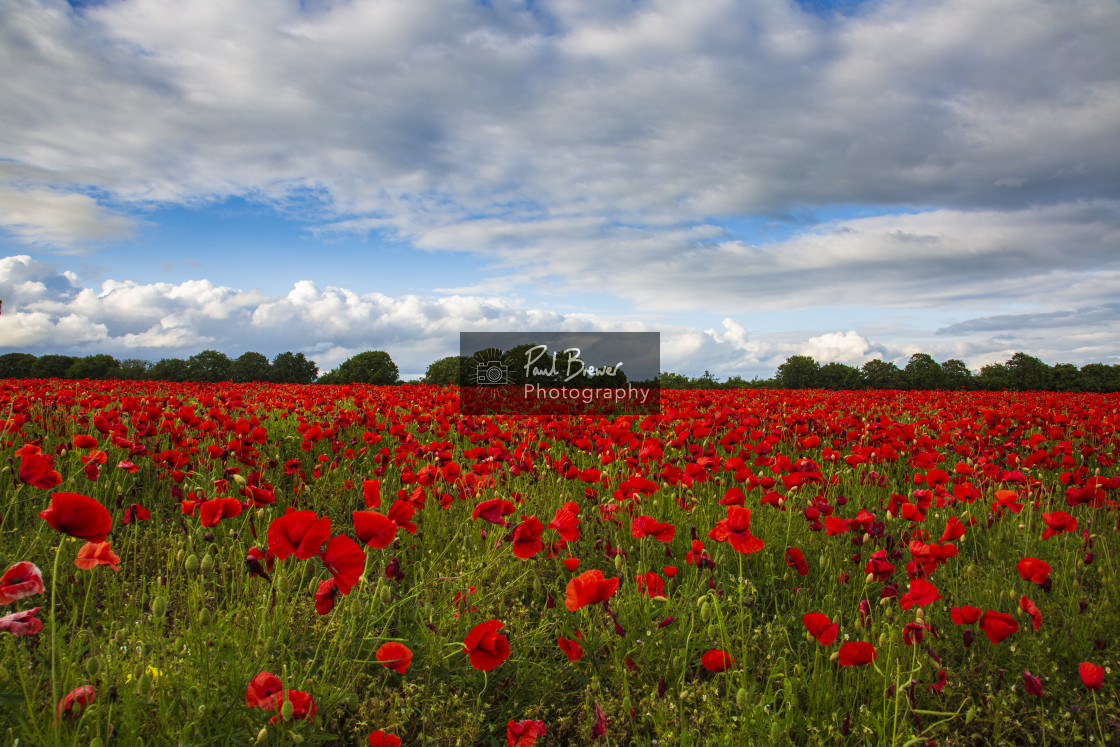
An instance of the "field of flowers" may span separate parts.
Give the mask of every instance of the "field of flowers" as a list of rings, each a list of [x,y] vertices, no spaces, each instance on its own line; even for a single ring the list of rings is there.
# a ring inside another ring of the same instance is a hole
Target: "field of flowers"
[[[517,745],[970,744],[1120,744],[1119,476],[1120,399],[1117,395],[703,390],[663,392],[661,414],[616,417],[465,417],[451,388],[0,380],[0,742],[25,745],[194,744]]]

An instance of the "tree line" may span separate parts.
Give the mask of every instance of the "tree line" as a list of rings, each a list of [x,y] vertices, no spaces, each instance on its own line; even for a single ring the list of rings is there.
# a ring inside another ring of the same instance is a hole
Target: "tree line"
[[[975,375],[962,360],[950,359],[940,364],[926,353],[913,354],[903,369],[892,362],[876,359],[869,360],[861,367],[835,362],[820,364],[812,356],[794,355],[781,364],[772,378],[746,381],[739,377],[731,377],[722,383],[706,370],[703,376],[693,378],[670,372],[661,374],[661,387],[671,389],[717,388],[770,388],[844,390],[880,389],[899,390],[943,390],[1097,392],[1120,392],[1120,365],[1093,363],[1080,367],[1067,363],[1049,365],[1034,356],[1019,352],[1003,363],[985,365]]]
[[[1026,353],[1015,353],[1007,362],[985,365],[974,375],[963,361],[951,358],[940,364],[927,354],[917,353],[901,368],[892,362],[872,358],[861,367],[836,362],[818,363],[812,356],[796,355],[787,359],[770,379],[731,377],[721,383],[708,371],[698,378],[665,371],[659,377],[660,386],[667,389],[730,389],[771,388],[845,390],[875,389],[1094,392],[1120,392],[1120,365],[1093,363],[1079,367],[1066,363],[1050,365]],[[430,364],[421,380],[401,381],[398,367],[385,351],[367,351],[354,355],[329,372],[319,375],[317,365],[302,353],[282,352],[270,360],[261,353],[247,352],[233,360],[219,351],[205,350],[186,359],[164,358],[155,363],[138,359],[117,360],[106,353],[81,357],[51,354],[40,356],[16,352],[0,355],[0,378],[118,379],[181,382],[242,382],[400,385],[404,384],[463,385],[472,360],[449,355]]]

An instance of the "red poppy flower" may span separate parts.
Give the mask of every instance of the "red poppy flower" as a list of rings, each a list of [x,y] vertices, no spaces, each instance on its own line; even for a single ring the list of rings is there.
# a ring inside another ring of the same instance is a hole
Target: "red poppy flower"
[[[353,511],[352,515],[355,533],[360,543],[376,549],[382,549],[386,547],[393,541],[398,527],[397,523],[380,513],[372,511]]]
[[[330,538],[320,556],[324,564],[333,577],[340,592],[344,595],[348,595],[352,586],[356,583],[363,572],[365,567],[366,557],[360,545],[348,536],[340,535]]]
[[[399,642],[387,642],[377,650],[375,657],[380,664],[401,674],[405,674],[413,659],[413,652],[405,645]]]
[[[549,523],[548,528],[556,530],[563,540],[571,542],[578,541],[580,537],[580,522],[576,515],[568,509],[561,507],[556,512],[552,521]]]
[[[53,469],[53,456],[39,454],[38,447],[25,447],[16,453],[21,453],[21,459],[19,471],[19,477],[20,481],[41,489],[50,489],[59,485],[62,481],[60,473]]]
[[[273,697],[277,695],[283,690],[281,680],[267,671],[262,671],[252,679],[246,689],[245,700],[247,707],[261,707],[271,711],[275,706]]]
[[[806,576],[808,572],[808,567],[802,552],[795,548],[788,548],[786,551],[786,558],[787,566],[796,570],[802,576]]]
[[[1040,610],[1035,603],[1026,596],[1022,596],[1019,601],[1019,605],[1022,610],[1031,616],[1033,623],[1033,629],[1037,631],[1041,628],[1042,615]]]
[[[651,598],[664,595],[665,583],[657,573],[651,571],[644,574],[638,574],[635,577],[639,591],[643,591]]]
[[[1036,558],[1030,557],[1025,557],[1018,562],[1016,567],[1019,573],[1024,580],[1028,580],[1040,585],[1044,583],[1049,576],[1051,568],[1046,562]]]
[[[35,617],[42,607],[37,607],[29,610],[13,613],[0,617],[0,632],[7,632],[17,637],[38,634],[43,628],[43,623]]]
[[[677,575],[678,571],[677,567],[673,566],[665,566],[662,570],[666,577],[673,578]]]
[[[856,641],[843,643],[839,650],[838,663],[841,666],[860,666],[865,665],[873,661],[877,658],[877,650],[869,643]]]
[[[998,644],[1014,633],[1018,632],[1019,628],[1017,621],[1009,614],[989,610],[984,612],[979,621],[979,626],[993,644]]]
[[[963,536],[966,532],[965,526],[961,523],[959,518],[955,516],[951,516],[947,522],[944,531],[940,537],[939,541],[943,543],[956,540]]]
[[[517,722],[510,720],[507,725],[507,747],[534,747],[538,736],[543,736],[546,732],[546,727],[543,721],[537,720],[524,720]]]
[[[276,696],[276,710],[280,712],[285,701],[291,702],[293,709],[291,720],[309,720],[317,713],[317,704],[308,692],[296,690],[284,690],[280,695]],[[270,719],[270,724],[275,724],[279,722],[281,717],[279,713]]]
[[[418,530],[417,525],[411,521],[415,511],[415,505],[409,501],[397,499],[391,506],[386,516],[396,523],[399,528],[403,529],[412,534],[416,534]]]
[[[816,612],[803,614],[803,624],[810,634],[822,645],[827,646],[834,642],[838,634],[839,626],[838,622],[832,622],[826,615]]]
[[[560,636],[557,641],[559,647],[571,663],[580,660],[584,654],[581,644],[576,639],[570,639]]]
[[[463,652],[469,655],[471,666],[482,671],[491,671],[507,659],[510,652],[510,647],[507,639],[496,632],[505,625],[499,620],[490,620],[476,626],[469,632],[464,641]]]
[[[979,608],[967,605],[959,607],[955,606],[951,608],[950,613],[952,621],[957,625],[974,624],[981,618],[982,612]]]
[[[848,520],[835,516],[830,516],[825,517],[825,531],[828,536],[834,536],[838,534],[849,532],[849,524]]]
[[[991,504],[993,512],[998,516],[1002,509],[1006,509],[1016,514],[1020,513],[1024,505],[1018,502],[1018,495],[1015,491],[1007,490],[999,490],[995,492],[996,501]]]
[[[401,739],[394,734],[388,733],[381,730],[377,730],[372,732],[368,735],[368,739],[370,747],[400,747],[401,743]]]
[[[73,443],[76,448],[95,448],[98,444],[97,439],[87,434],[79,434],[74,437]]]
[[[675,534],[675,525],[671,523],[662,523],[649,516],[642,515],[637,517],[632,521],[631,528],[631,532],[632,536],[639,539],[646,536],[652,536],[659,541],[663,543],[667,543],[671,541]]]
[[[727,670],[735,660],[731,655],[721,650],[715,649],[706,652],[702,655],[701,660],[702,666],[709,671],[718,673]]]
[[[52,494],[49,507],[38,514],[51,526],[61,532],[89,542],[103,542],[112,528],[112,519],[107,509],[95,499],[76,493],[61,492]]]
[[[884,582],[894,573],[895,567],[887,558],[887,552],[884,550],[876,550],[871,556],[867,564],[865,565],[864,572],[873,576],[873,580],[877,582]]]
[[[294,554],[298,559],[308,559],[316,555],[330,534],[330,517],[318,518],[314,511],[291,511],[278,517],[271,522],[268,531],[268,547],[280,561]]]
[[[910,582],[909,591],[900,598],[900,605],[904,610],[908,610],[913,606],[923,607],[927,606],[937,599],[941,599],[942,596],[936,587],[931,583],[925,580],[917,579]]]
[[[1034,695],[1040,698],[1044,698],[1044,694],[1042,688],[1040,679],[1025,670],[1023,674],[1025,691],[1029,694]]]
[[[578,567],[580,563],[580,559],[576,558],[567,558],[562,561],[566,569],[570,572],[575,572]]]
[[[380,495],[380,480],[374,479],[363,480],[362,486],[363,490],[363,499],[366,506],[371,509],[378,508],[381,502]]]
[[[0,605],[6,605],[18,600],[44,592],[44,586],[41,573],[37,567],[29,561],[21,561],[11,566],[0,578]]]
[[[85,685],[74,689],[63,697],[58,704],[56,711],[56,722],[63,717],[68,717],[76,715],[74,711],[75,706],[79,706],[79,711],[86,706],[94,702],[96,698],[96,693],[94,687],[90,685]]]
[[[605,579],[601,570],[596,570],[587,571],[571,579],[566,586],[565,608],[573,612],[587,605],[599,603],[611,597],[616,592],[619,585],[619,578]]]
[[[516,509],[513,503],[502,499],[495,498],[484,501],[476,506],[472,515],[473,519],[481,518],[491,523],[507,527],[508,523],[504,517],[513,513]]]
[[[521,559],[528,559],[544,548],[541,536],[545,526],[534,516],[530,516],[515,528],[512,546],[514,555]]]
[[[314,596],[316,611],[318,615],[325,615],[332,611],[336,601],[337,597],[340,593],[334,578],[321,581]]]
[[[1086,688],[1099,691],[1102,687],[1104,674],[1105,674],[1104,668],[1089,662],[1082,662],[1079,666],[1079,674],[1083,683]]]
[[[718,542],[728,541],[736,552],[747,554],[761,550],[765,545],[764,541],[750,534],[750,509],[737,506],[727,506],[727,518],[719,521],[708,534],[709,537]]]
[[[141,521],[147,521],[151,519],[151,514],[149,510],[141,506],[137,503],[132,503],[126,508],[123,516],[122,523],[126,524],[137,523]]]
[[[97,566],[107,565],[113,570],[119,572],[120,557],[113,553],[108,542],[87,542],[78,552],[75,563],[78,568],[84,570],[89,570]]]
[[[936,680],[934,682],[927,686],[927,693],[931,690],[935,691],[939,694],[941,694],[947,682],[946,670],[942,669],[938,673]]]
[[[242,506],[238,499],[231,497],[218,497],[201,503],[198,507],[201,526],[206,527],[215,527],[223,518],[232,518],[241,514]]]
[[[1047,527],[1043,534],[1042,539],[1046,540],[1063,532],[1075,532],[1078,528],[1078,519],[1063,511],[1059,510],[1051,513],[1043,513],[1042,518]]]

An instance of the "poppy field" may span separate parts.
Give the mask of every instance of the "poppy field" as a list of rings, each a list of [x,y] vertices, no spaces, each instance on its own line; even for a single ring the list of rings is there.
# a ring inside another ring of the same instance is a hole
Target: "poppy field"
[[[500,745],[985,744],[1120,744],[1120,586],[1120,475],[1119,395],[916,391],[663,390],[660,413],[619,416],[465,416],[454,388],[28,380],[3,380],[0,397],[0,741],[25,745],[210,744]]]

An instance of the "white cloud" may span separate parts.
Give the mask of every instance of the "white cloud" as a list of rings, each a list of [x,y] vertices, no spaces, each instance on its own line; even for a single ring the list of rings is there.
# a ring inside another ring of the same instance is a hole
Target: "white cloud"
[[[78,250],[94,243],[128,238],[133,234],[134,221],[105,209],[93,198],[84,194],[41,189],[29,189],[21,190],[0,188],[0,229],[10,233],[23,243]]]

